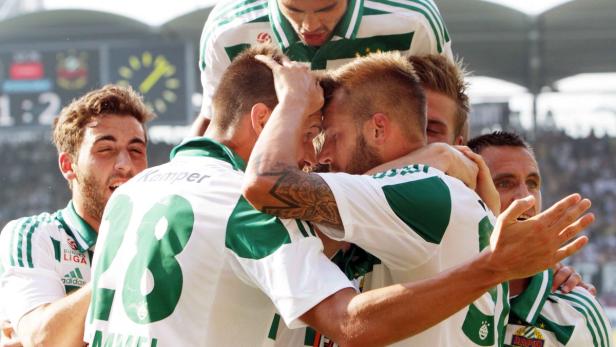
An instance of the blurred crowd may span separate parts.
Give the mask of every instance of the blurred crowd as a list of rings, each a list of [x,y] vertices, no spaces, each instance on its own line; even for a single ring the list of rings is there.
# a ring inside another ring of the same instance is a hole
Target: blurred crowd
[[[572,138],[560,131],[549,131],[538,134],[537,140],[532,143],[542,172],[543,182],[543,205],[547,207],[566,194],[578,192],[592,200],[593,205],[591,211],[597,216],[596,221],[586,232],[591,238],[591,242],[579,253],[570,258],[569,263],[574,265],[585,277],[596,285],[601,295],[601,299],[606,306],[616,306],[616,159],[616,137],[597,137],[591,132],[589,136],[582,138]]]

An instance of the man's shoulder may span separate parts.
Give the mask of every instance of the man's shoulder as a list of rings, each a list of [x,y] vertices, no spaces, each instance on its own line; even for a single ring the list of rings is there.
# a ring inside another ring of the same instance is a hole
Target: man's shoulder
[[[426,14],[438,14],[439,12],[436,3],[432,0],[421,0],[417,1],[413,0],[400,0],[396,1],[386,0],[366,0],[364,3],[364,11],[368,14],[402,14],[402,15],[411,13],[423,15]]]
[[[5,236],[27,232],[32,232],[40,230],[43,230],[49,233],[60,228],[60,226],[57,221],[58,211],[53,213],[45,212],[35,215],[23,217],[12,220],[3,227],[1,234]]]
[[[236,34],[245,30],[245,25],[252,23],[264,23],[269,27],[269,13],[267,0],[243,0],[237,1],[225,2],[216,6],[209,15],[202,34],[202,39],[207,41],[222,35]]]
[[[44,213],[20,218],[10,221],[3,229],[0,234],[0,253],[3,259],[8,259],[10,264],[32,267],[32,253],[33,245],[41,246],[46,243],[52,244],[54,240],[58,239],[59,235],[62,231],[62,227],[58,220],[58,212],[52,213]]]

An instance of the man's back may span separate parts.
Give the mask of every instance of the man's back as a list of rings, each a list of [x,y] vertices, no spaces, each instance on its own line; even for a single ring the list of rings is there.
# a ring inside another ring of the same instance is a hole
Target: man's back
[[[345,240],[356,244],[380,259],[380,263],[374,265],[372,272],[368,273],[363,280],[363,290],[376,289],[396,283],[403,283],[425,279],[474,257],[488,243],[494,220],[492,215],[478,196],[461,182],[427,166],[415,165],[355,179],[348,175],[332,174],[322,175],[336,196],[336,200],[345,228]],[[417,335],[396,344],[402,346],[497,346],[508,311],[508,290],[506,284],[495,288],[478,299],[473,304],[458,312],[448,319]],[[331,233],[331,229],[324,228],[326,232]]]
[[[224,146],[208,140],[196,140],[181,148],[170,163],[146,170],[116,192],[110,201],[105,213],[97,255],[95,261],[93,296],[87,320],[86,339],[93,345],[103,344],[110,339],[141,339],[145,345],[169,346],[173,345],[208,346],[220,345],[247,346],[259,345],[266,337],[270,322],[263,317],[271,317],[275,310],[272,299],[289,324],[300,324],[296,319],[313,305],[346,285],[329,290],[304,282],[302,269],[322,264],[321,241],[312,234],[308,224],[293,220],[280,220],[254,210],[241,196],[243,161]]]

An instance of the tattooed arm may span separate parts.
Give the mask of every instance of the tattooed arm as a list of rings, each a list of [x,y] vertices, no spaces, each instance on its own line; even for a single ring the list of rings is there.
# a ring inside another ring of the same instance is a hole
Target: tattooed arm
[[[342,223],[333,193],[324,180],[319,175],[307,173],[298,169],[297,164],[290,164],[280,161],[267,163],[256,151],[261,149],[255,147],[246,172],[246,177],[243,192],[247,200],[256,208],[263,212],[283,218],[295,218],[325,224],[342,230]]]
[[[300,170],[297,163],[302,156],[304,125],[308,118],[320,110],[323,104],[323,93],[316,79],[305,66],[293,62],[285,61],[282,66],[267,60],[261,60],[273,69],[276,82],[276,87],[279,103],[274,109],[258,138],[248,162],[243,189],[244,196],[256,208],[264,212],[283,218],[296,218],[325,224],[341,229],[342,223],[332,192],[323,179],[317,175],[304,172]]]

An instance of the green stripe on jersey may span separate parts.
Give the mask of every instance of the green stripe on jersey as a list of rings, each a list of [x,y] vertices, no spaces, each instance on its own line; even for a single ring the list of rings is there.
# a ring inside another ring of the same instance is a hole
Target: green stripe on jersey
[[[395,214],[427,242],[439,244],[449,224],[452,206],[450,192],[448,187],[442,179],[438,177],[430,177],[425,179],[421,179],[393,185],[386,185],[382,187],[385,196],[388,203]]]
[[[211,13],[212,18],[212,22],[219,20],[223,18],[236,17],[239,8],[252,4],[259,1],[263,2],[263,0],[245,0],[241,1],[232,2],[215,7],[213,10],[214,13]]]
[[[600,309],[590,298],[579,293],[575,291],[572,291],[567,295],[575,297],[585,304],[582,304],[589,310],[596,325],[597,330],[601,335],[603,341],[605,341],[605,346],[609,346],[609,332],[604,322],[603,317],[604,316]]]
[[[239,55],[242,51],[243,51],[249,48],[250,48],[250,44],[245,43],[241,43],[243,44],[240,44],[224,48],[227,55],[232,62],[238,54]]]
[[[575,326],[571,325],[561,325],[551,320],[540,314],[536,321],[535,326],[541,327],[543,329],[553,332],[560,343],[566,346],[574,332]]]
[[[311,70],[321,70],[326,69],[328,61],[343,59],[348,59],[366,55],[372,52],[385,51],[404,51],[409,49],[413,36],[413,32],[399,34],[375,36],[364,38],[357,38],[353,40],[343,39],[328,42],[319,49],[305,45],[301,42],[297,42],[291,45],[285,53],[292,61],[311,62]]]
[[[32,253],[32,238],[34,233],[38,227],[40,222],[40,218],[37,218],[36,222],[32,225],[27,235],[26,236],[26,255],[27,265],[29,268],[33,268]]]
[[[242,258],[253,259],[257,260],[268,256],[276,251],[282,246],[291,242],[289,233],[278,218],[263,213],[253,208],[242,195],[239,200],[228,221],[226,232],[225,243],[226,247]]]
[[[250,7],[238,12],[233,16],[224,17],[212,24],[212,26],[207,26],[204,30],[206,34],[201,41],[201,48],[200,52],[201,56],[200,66],[202,70],[205,68],[205,60],[204,60],[207,43],[214,32],[215,32],[214,27],[221,27],[225,25],[230,23],[240,17],[249,13],[268,8],[267,7],[267,2],[255,4],[254,6]],[[252,21],[247,20],[244,24]],[[255,18],[256,20],[260,18]]]
[[[429,23],[435,37],[437,45],[437,51],[442,54],[444,41],[445,41],[443,36],[441,36],[435,24],[435,20],[423,9],[416,6],[410,4],[410,1],[403,4],[401,3],[388,0],[372,0],[375,2],[391,6],[402,8],[416,12],[422,14]],[[440,17],[438,17],[436,21],[439,21]]]
[[[269,333],[268,334],[268,338],[274,340],[276,340],[278,328],[280,323],[281,316],[279,314],[275,314],[273,318]]]
[[[601,316],[592,303],[586,298],[580,295],[570,295],[574,292],[571,292],[567,294],[553,293],[558,297],[568,302],[579,312],[585,317],[588,330],[590,331],[593,338],[594,347],[604,347],[608,346],[608,337],[605,331],[606,329],[602,321]],[[594,317],[596,313],[599,317]],[[601,325],[597,320],[601,321]]]
[[[502,289],[502,300],[503,308],[501,312],[497,322],[498,346],[503,346],[505,341],[506,333],[506,325],[510,310],[509,295],[509,283],[505,282],[500,285]]]
[[[52,238],[51,237],[52,244],[54,251],[54,257],[59,263],[61,259],[60,243],[61,242]]]
[[[301,234],[305,237],[307,237],[309,236],[304,226],[302,221],[298,220],[296,220],[296,223],[299,229]]]

